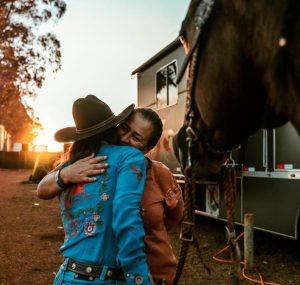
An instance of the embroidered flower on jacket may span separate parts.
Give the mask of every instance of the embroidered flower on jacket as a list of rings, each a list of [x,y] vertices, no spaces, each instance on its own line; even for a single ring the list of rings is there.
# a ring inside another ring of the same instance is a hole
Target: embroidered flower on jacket
[[[73,229],[72,234],[73,237],[75,237],[79,234],[78,233],[77,229]]]
[[[138,284],[142,284],[143,282],[143,278],[142,277],[138,275],[138,276],[135,277],[135,283]]]
[[[94,221],[98,221],[100,217],[99,214],[93,214],[93,219]]]
[[[101,199],[105,201],[109,199],[109,195],[107,193],[102,193],[101,198]]]
[[[85,194],[86,192],[84,189],[84,185],[88,183],[79,183],[73,188],[72,195],[74,195]]]
[[[84,227],[84,231],[87,236],[90,236],[94,234],[96,230],[96,226],[95,223],[91,222],[87,222],[89,223],[86,223]]]
[[[69,235],[67,231],[65,231],[65,235],[64,242],[67,242],[69,239]]]

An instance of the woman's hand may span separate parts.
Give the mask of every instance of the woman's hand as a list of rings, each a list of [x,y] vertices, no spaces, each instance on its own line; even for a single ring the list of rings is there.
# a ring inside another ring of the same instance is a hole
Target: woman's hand
[[[64,184],[79,183],[87,183],[96,181],[98,179],[95,177],[91,177],[101,174],[105,172],[106,168],[108,168],[108,164],[104,162],[107,158],[106,156],[99,156],[95,157],[95,154],[93,154],[77,161],[69,166],[63,168],[60,173],[61,178]]]

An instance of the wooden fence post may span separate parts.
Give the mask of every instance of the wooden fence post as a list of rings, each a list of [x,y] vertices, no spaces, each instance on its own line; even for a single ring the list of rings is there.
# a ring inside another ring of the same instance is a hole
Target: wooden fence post
[[[252,269],[254,265],[254,261],[253,252],[254,252],[253,245],[253,232],[254,218],[254,214],[250,213],[246,213],[244,216],[244,253],[245,265],[245,269]]]

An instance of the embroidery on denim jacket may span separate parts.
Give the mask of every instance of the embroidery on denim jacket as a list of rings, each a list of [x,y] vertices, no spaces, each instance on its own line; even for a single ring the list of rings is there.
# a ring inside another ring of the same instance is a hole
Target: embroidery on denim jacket
[[[103,179],[100,182],[101,187],[100,190],[100,197],[103,201],[107,201],[109,198],[109,194],[106,193],[107,187],[107,185],[106,180],[107,180],[109,176],[107,172],[106,171],[103,175]]]
[[[109,195],[106,192],[108,187],[106,181],[109,177],[107,172],[102,175],[103,179],[99,182],[101,186],[99,190],[100,194],[101,202],[98,202],[96,208],[92,207],[88,207],[84,209],[80,209],[74,212],[68,211],[64,214],[63,220],[65,227],[65,240],[69,240],[68,239],[70,233],[74,238],[79,234],[80,230],[83,230],[84,234],[88,236],[93,235],[96,231],[97,227],[103,227],[103,222],[100,218],[100,214],[103,210],[103,205],[102,201],[106,201],[109,199]],[[76,197],[76,201],[72,201],[72,203],[85,200],[94,196],[94,194],[90,194],[85,191],[84,186],[87,183],[81,183],[76,186],[73,193]],[[62,201],[64,206],[64,196]]]
[[[143,175],[142,171],[132,164],[129,164],[130,169],[136,173],[136,177],[138,181],[139,180],[141,179]]]
[[[100,213],[101,213],[103,209],[103,205],[99,201],[96,208],[93,207],[89,207],[85,209],[81,209],[73,213],[69,211],[65,214],[63,220],[64,220],[65,230],[68,234],[71,233],[73,237],[76,237],[79,233],[82,228],[84,233],[89,236],[95,233],[97,226],[102,227],[103,226],[103,222],[100,218]]]

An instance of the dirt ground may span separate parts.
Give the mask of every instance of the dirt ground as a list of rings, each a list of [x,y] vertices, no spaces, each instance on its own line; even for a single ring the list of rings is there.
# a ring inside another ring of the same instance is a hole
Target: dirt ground
[[[32,172],[28,170],[8,170],[0,169],[0,179],[1,183],[0,200],[2,201],[0,209],[0,285],[51,285],[56,271],[61,263],[62,258],[59,252],[59,248],[63,240],[63,236],[57,200],[45,201],[38,199],[36,195],[36,185],[24,183]],[[193,247],[190,247],[189,253],[180,282],[183,285],[201,284],[212,285],[231,284],[229,280],[229,265],[214,261],[212,257],[217,251],[225,246],[226,242],[223,222],[199,217],[197,221],[197,229],[196,233],[199,238],[201,244],[202,258],[211,270],[210,276],[204,269]],[[266,282],[283,285],[288,284],[300,284],[300,241],[291,240],[255,231],[255,253],[254,262]],[[178,227],[171,231],[170,236],[176,255],[179,251],[179,241],[178,237],[180,229]],[[242,278],[239,284],[255,284]],[[242,227],[237,227],[238,234],[242,231]]]

